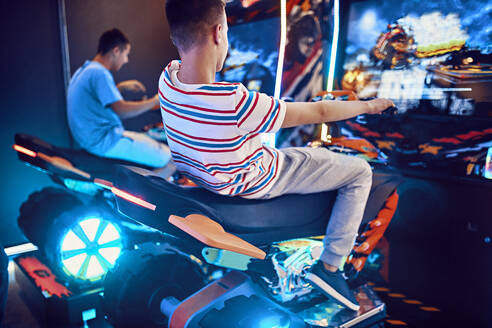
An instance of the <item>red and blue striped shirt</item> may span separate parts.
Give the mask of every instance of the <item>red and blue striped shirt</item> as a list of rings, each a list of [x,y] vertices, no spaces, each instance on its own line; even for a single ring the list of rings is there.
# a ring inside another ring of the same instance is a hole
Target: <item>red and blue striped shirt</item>
[[[283,154],[275,149],[262,145],[260,133],[276,132],[280,129],[285,115],[285,103],[262,93],[250,91],[239,83],[183,84],[177,78],[180,61],[172,61],[162,73],[159,82],[160,106],[169,145],[174,162],[179,170],[203,187],[219,194],[249,198],[259,198],[267,193],[278,176],[278,169],[283,161]]]

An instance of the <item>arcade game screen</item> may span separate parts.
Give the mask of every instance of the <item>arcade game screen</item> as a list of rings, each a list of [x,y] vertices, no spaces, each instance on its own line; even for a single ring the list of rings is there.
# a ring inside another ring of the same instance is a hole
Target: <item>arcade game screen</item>
[[[235,0],[227,3],[226,9],[228,17],[229,29],[228,35],[229,43],[229,51],[222,71],[217,74],[216,81],[241,82],[247,89],[274,95],[275,80],[278,58],[278,48],[280,40],[280,13],[277,1],[241,1]]]
[[[413,112],[469,116],[492,116],[492,65],[492,0],[436,0],[430,1],[410,0],[402,2],[373,0],[353,3],[351,7],[348,26],[346,54],[342,82],[343,88],[355,90],[360,98],[373,97],[384,97],[394,100],[400,113]]]
[[[229,52],[222,71],[217,74],[216,81],[242,82],[248,89],[274,95],[279,54],[281,29],[280,6],[280,0],[229,0],[226,7],[229,26]],[[279,93],[281,97],[287,97],[300,101],[308,101],[323,88],[323,52],[322,41],[331,31],[331,20],[330,11],[332,4],[330,0],[287,0],[286,5],[286,33],[285,54],[282,67],[281,83]]]
[[[490,180],[490,156],[492,144],[492,26],[492,0],[435,0],[431,1],[407,0],[403,2],[376,0],[351,2],[347,27],[347,40],[341,85],[343,89],[354,90],[360,98],[382,97],[392,99],[398,109],[397,115],[390,117],[365,117],[348,121],[345,126],[349,134],[366,137],[390,157],[390,162],[396,166],[417,169],[430,174],[441,173],[445,175],[466,176]]]
[[[250,90],[259,91],[272,95],[274,94],[275,84],[275,80],[278,58],[278,45],[280,18],[276,17],[254,22],[231,26],[228,33],[229,39],[229,52],[223,69],[219,74],[218,80],[223,81],[240,82]]]

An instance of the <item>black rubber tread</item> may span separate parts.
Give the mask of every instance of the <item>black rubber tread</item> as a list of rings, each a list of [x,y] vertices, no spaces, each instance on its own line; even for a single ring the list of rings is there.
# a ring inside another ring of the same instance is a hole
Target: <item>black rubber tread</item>
[[[181,301],[197,291],[204,286],[204,278],[198,265],[188,258],[173,251],[158,254],[142,250],[131,250],[123,254],[118,260],[116,265],[106,276],[104,284],[104,307],[109,321],[115,327],[167,327],[168,318],[159,313],[158,305],[161,299],[168,296],[173,296]],[[160,296],[155,298],[155,305],[151,300],[158,291]]]
[[[109,221],[115,221],[115,216],[114,211],[106,204],[99,202],[93,202],[86,205],[79,198],[67,191],[63,189],[52,187],[47,187],[30,195],[27,201],[21,205],[18,221],[19,226],[28,239],[37,246],[41,255],[55,275],[75,288],[82,288],[85,286],[94,286],[94,282],[74,278],[74,277],[67,275],[60,264],[60,240],[64,234],[72,225],[76,220],[89,214],[100,216]],[[125,237],[123,239],[123,248],[128,247]]]
[[[48,187],[39,191],[33,192],[21,206],[18,219],[18,223],[19,227],[29,241],[30,241],[42,250],[46,246],[47,230],[52,225],[54,220],[64,212],[83,204],[78,198],[64,189],[52,187]]]

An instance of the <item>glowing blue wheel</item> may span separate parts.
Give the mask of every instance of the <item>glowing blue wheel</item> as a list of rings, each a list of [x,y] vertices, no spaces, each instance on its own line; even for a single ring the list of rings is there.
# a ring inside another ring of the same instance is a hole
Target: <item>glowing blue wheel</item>
[[[60,254],[60,261],[64,272],[69,276],[78,280],[83,280],[92,282],[101,280],[105,275],[109,269],[113,267],[120,254],[123,247],[123,241],[119,230],[116,225],[109,221],[98,217],[89,217],[82,220],[75,222],[61,239]]]
[[[18,220],[19,226],[29,240],[38,247],[40,259],[49,266],[53,273],[64,282],[77,285],[82,287],[100,283],[109,269],[113,267],[122,250],[128,248],[129,241],[126,235],[127,231],[118,224],[121,219],[113,208],[106,203],[98,200],[84,204],[79,198],[63,189],[49,187],[31,194],[26,202],[22,204]]]

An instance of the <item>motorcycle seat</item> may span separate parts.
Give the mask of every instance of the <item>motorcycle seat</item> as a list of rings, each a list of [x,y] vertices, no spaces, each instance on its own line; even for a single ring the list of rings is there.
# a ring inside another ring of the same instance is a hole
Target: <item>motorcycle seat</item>
[[[168,218],[172,215],[184,217],[191,214],[199,214],[207,216],[221,225],[226,231],[254,244],[261,244],[281,240],[324,234],[326,227],[336,196],[336,191],[308,194],[292,194],[266,200],[255,200],[238,197],[231,197],[219,195],[199,187],[187,188],[182,187],[157,176],[142,174],[141,170],[137,171],[121,166],[116,169],[115,177],[113,182],[116,187],[155,205],[154,211],[137,205],[130,201],[117,197],[118,209],[125,215],[139,222],[171,235],[182,234],[175,227],[168,222]]]

